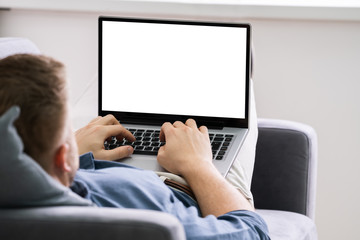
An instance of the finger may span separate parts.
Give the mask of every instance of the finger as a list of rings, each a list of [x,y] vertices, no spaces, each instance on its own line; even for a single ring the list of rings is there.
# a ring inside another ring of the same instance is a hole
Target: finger
[[[97,117],[93,119],[88,123],[91,124],[96,122],[103,117],[101,117],[101,116],[97,116]]]
[[[157,157],[157,161],[162,161],[164,154],[165,149],[165,145],[163,146],[161,146],[158,151]]]
[[[129,146],[121,146],[110,150],[102,150],[100,154],[99,153],[99,158],[103,160],[109,160],[111,161],[121,159],[127,157],[128,157],[132,154],[134,150],[133,147]]]
[[[176,128],[184,127],[186,125],[184,123],[180,121],[177,121],[173,123],[173,126]]]
[[[169,122],[165,122],[162,126],[160,132],[160,136],[159,134],[160,141],[165,142],[165,138],[166,132],[169,130],[167,129],[173,128],[173,125]]]
[[[115,137],[120,138],[122,137],[126,139],[131,142],[135,141],[136,140],[132,133],[121,125],[107,125],[109,126],[104,126],[105,131],[104,134],[105,134],[104,139],[108,138],[112,136],[117,136]]]
[[[208,128],[205,126],[201,126],[199,129],[200,132],[204,134],[207,134],[208,136]]]
[[[197,129],[197,125],[195,120],[193,119],[188,119],[185,124],[190,127],[196,129]]]
[[[165,162],[167,158],[166,153],[166,145],[165,145],[161,147],[160,148],[157,155],[157,160],[160,165],[163,166],[162,162],[163,164],[164,160]]]
[[[109,114],[105,116],[99,119],[98,119],[96,123],[100,125],[120,125],[119,121],[113,116],[113,115]]]

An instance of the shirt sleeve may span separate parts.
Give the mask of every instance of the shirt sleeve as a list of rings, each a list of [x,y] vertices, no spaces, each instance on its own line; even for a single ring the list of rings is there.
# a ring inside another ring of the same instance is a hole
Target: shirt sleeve
[[[90,152],[80,155],[79,160],[79,169],[93,169],[95,168],[94,163],[94,158],[92,152]]]
[[[268,229],[266,224],[262,218],[257,213],[245,210],[240,210],[236,211],[233,211],[220,216],[217,218],[212,215],[206,217],[196,216],[191,217],[191,213],[188,210],[187,213],[181,214],[178,217],[184,226],[187,238],[188,239],[204,240],[227,239],[247,239],[251,240],[258,239],[270,239],[268,233]]]
[[[177,194],[172,191],[152,172],[131,167],[124,164],[106,161],[100,161],[94,160],[92,154],[88,153],[80,157],[80,169],[75,177],[75,181],[81,188],[77,187],[81,196],[90,200],[100,207],[132,208],[156,210],[168,213],[176,217],[183,225],[188,240],[212,240],[219,239],[223,240],[232,239],[269,239],[267,226],[263,219],[255,212],[243,210],[233,211],[217,217],[210,215],[206,217],[202,217],[197,203],[185,194]]]

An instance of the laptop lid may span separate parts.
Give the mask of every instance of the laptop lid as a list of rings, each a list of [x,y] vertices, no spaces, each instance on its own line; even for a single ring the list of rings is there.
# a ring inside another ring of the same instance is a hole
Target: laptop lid
[[[99,17],[99,115],[112,114],[123,123],[155,125],[161,125],[165,122],[184,121],[189,118],[195,119],[199,125],[220,129],[224,127],[248,128],[250,57],[250,24],[181,21],[106,17]]]

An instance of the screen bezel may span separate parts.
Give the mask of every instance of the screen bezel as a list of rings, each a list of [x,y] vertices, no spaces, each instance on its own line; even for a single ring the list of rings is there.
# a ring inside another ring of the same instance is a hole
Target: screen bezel
[[[251,62],[251,46],[251,28],[250,24],[238,23],[205,22],[193,21],[171,20],[147,19],[124,18],[116,17],[109,17],[101,16],[98,20],[98,34],[99,38],[98,59],[99,80],[98,91],[98,112],[99,116],[104,116],[108,114],[112,114],[123,123],[154,125],[158,126],[166,122],[171,122],[180,121],[184,122],[189,118],[195,119],[199,126],[201,125],[205,125],[210,128],[236,127],[241,128],[248,128],[249,104],[249,86]],[[156,113],[138,113],[128,112],[110,111],[102,110],[102,37],[103,21],[132,22],[147,23],[174,24],[208,26],[231,27],[237,27],[246,28],[247,33],[246,54],[246,74],[245,78],[246,82],[245,91],[245,118],[234,118],[212,117],[204,116],[182,115],[154,114]]]

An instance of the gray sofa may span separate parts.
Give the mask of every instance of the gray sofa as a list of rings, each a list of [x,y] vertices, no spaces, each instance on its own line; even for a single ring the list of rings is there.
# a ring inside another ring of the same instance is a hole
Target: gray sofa
[[[314,129],[309,126],[300,123],[281,120],[259,119],[258,122],[259,132],[254,170],[251,189],[254,196],[255,206],[259,214],[264,218],[267,223],[273,240],[292,239],[301,239],[308,240],[317,239],[317,233],[315,223],[316,180],[317,172],[317,137]]]
[[[273,240],[290,239],[298,240],[317,239],[316,227],[314,223],[315,210],[317,152],[317,141],[315,132],[311,127],[299,123],[280,120],[258,119],[259,133],[253,178],[251,187],[253,192],[257,211],[265,220],[269,226],[270,235]],[[176,218],[168,214],[155,211],[130,209],[118,209],[70,206],[52,207],[17,208],[0,209],[0,239],[88,239],[186,239],[183,227]],[[26,39],[11,38],[0,38],[0,58],[16,53],[40,53],[35,45]]]

